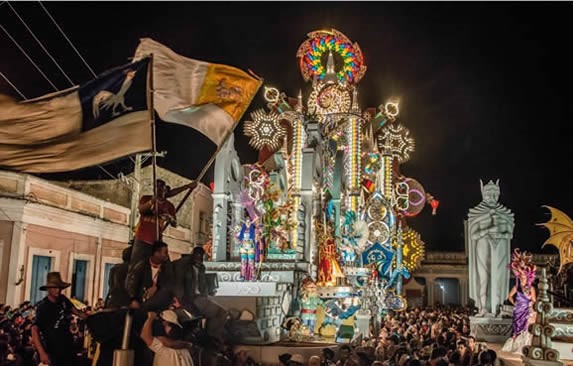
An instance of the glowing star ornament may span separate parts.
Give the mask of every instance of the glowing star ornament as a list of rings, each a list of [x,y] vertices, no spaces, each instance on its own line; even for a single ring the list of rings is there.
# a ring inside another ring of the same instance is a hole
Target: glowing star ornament
[[[402,234],[403,240],[403,255],[402,262],[405,267],[411,272],[415,271],[419,266],[425,254],[425,245],[421,238],[419,233],[408,227]]]
[[[393,120],[396,118],[399,113],[399,106],[398,102],[387,102],[384,106],[384,112],[389,119]]]
[[[377,138],[379,150],[394,155],[400,163],[404,163],[410,159],[410,155],[414,150],[415,144],[414,139],[410,136],[410,132],[407,128],[400,124],[392,124],[384,126]]]
[[[252,121],[245,121],[244,130],[244,134],[251,138],[248,143],[255,149],[260,150],[265,147],[270,150],[273,151],[277,150],[281,145],[286,135],[286,128],[279,123],[279,113],[275,111],[266,112],[262,109],[259,109],[251,113]]]

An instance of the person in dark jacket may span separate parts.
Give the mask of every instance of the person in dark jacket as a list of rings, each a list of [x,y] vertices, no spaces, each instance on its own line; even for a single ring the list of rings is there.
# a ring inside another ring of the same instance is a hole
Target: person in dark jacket
[[[206,324],[206,330],[209,335],[222,341],[224,329],[228,314],[226,310],[209,298],[205,267],[203,263],[205,252],[202,247],[194,247],[190,255],[185,255],[173,262],[173,267],[175,280],[174,289],[175,295],[181,305],[195,315],[203,316],[207,319]]]
[[[166,309],[172,301],[173,297],[172,284],[173,278],[171,264],[168,260],[168,255],[167,244],[161,241],[156,241],[152,247],[152,255],[148,260],[137,263],[133,270],[128,272],[128,276],[126,280],[126,290],[130,299],[136,299],[142,306],[143,310],[156,311]]]
[[[59,272],[50,272],[47,276],[47,284],[40,287],[40,291],[48,291],[48,295],[38,303],[37,308],[35,322],[32,328],[32,338],[41,362],[53,366],[64,366],[76,364],[76,356],[73,350],[73,338],[70,329],[72,314],[83,319],[87,318],[87,314],[75,308],[70,300],[62,294],[63,290],[72,284],[63,281]]]
[[[109,291],[105,301],[105,308],[108,309],[112,308],[113,309],[128,306],[130,298],[125,286],[125,281],[128,271],[131,254],[133,247],[131,245],[123,250],[122,255],[123,263],[117,264],[110,269],[109,276]]]

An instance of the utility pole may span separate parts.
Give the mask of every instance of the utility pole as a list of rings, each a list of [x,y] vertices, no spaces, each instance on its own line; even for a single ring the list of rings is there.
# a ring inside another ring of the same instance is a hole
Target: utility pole
[[[141,186],[141,174],[142,154],[136,154],[134,172],[133,179],[131,183],[131,208],[129,226],[129,239],[130,241],[134,239],[134,228],[136,223],[139,216],[138,204]]]

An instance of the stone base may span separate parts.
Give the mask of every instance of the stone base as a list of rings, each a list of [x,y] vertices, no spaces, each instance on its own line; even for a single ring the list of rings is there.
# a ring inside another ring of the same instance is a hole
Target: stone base
[[[533,359],[525,356],[521,356],[524,365],[527,366],[563,366],[563,363],[560,361],[550,361]]]
[[[478,342],[482,341],[494,343],[504,343],[512,334],[512,320],[510,319],[485,317],[470,317],[470,334],[475,337]]]
[[[261,345],[274,343],[280,341],[281,331],[281,325],[288,313],[289,315],[294,292],[294,287],[307,272],[308,264],[300,262],[296,263],[282,262],[263,262],[259,269],[260,273],[257,281],[240,281],[240,262],[205,262],[208,274],[217,275],[218,288],[214,300],[231,313],[233,319],[229,331],[234,340],[243,344]],[[243,314],[240,319],[235,318],[239,314]]]

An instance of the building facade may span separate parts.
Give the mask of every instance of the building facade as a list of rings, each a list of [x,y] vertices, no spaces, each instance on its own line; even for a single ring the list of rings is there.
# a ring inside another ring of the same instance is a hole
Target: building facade
[[[448,304],[467,305],[469,301],[468,273],[467,256],[465,252],[427,252],[421,264],[420,268],[415,271],[412,277],[404,286],[404,291],[409,304],[430,305],[438,303],[443,304]],[[533,261],[538,267],[545,266],[556,259],[557,254],[533,254]]]
[[[67,295],[92,304],[106,296],[109,270],[115,263],[120,263],[122,250],[128,245],[130,209],[121,199],[121,195],[110,193],[117,181],[110,182],[110,187],[96,189],[94,184],[76,182],[73,189],[29,175],[0,171],[0,279],[0,303],[16,305],[26,300],[36,302],[46,295],[38,290],[45,280],[47,272],[59,270],[64,280],[73,284],[66,291]],[[178,227],[168,227],[163,238],[169,245],[170,256],[173,260],[185,253],[189,253],[191,246],[203,242],[191,234],[209,230],[205,225],[201,230],[200,212],[206,212],[212,205],[209,188],[200,184],[182,210]],[[161,177],[172,186],[176,186],[168,174],[163,171]],[[81,191],[102,195],[107,195],[106,200]],[[110,197],[119,197],[116,201],[124,204],[112,203]]]

